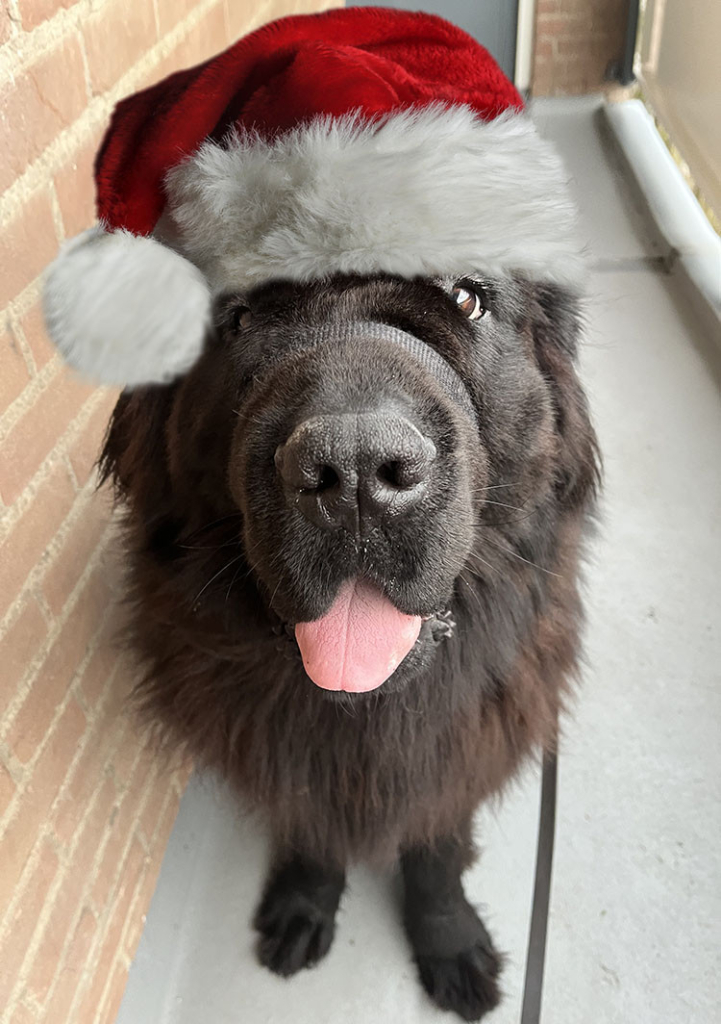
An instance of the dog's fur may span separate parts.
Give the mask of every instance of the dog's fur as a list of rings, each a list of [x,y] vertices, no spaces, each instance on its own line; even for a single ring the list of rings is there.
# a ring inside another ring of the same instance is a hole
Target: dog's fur
[[[275,282],[218,303],[216,329],[198,366],[174,384],[125,392],[115,408],[101,463],[126,500],[134,643],[148,669],[138,691],[143,705],[174,743],[188,743],[198,762],[221,771],[249,804],[267,813],[277,848],[276,864],[257,918],[261,960],[283,975],[316,961],[329,947],[346,864],[356,858],[401,859],[406,884],[405,922],[424,986],[439,1004],[474,1020],[496,1003],[499,962],[484,927],[464,898],[459,876],[472,857],[471,816],[480,802],[501,791],[525,758],[556,743],[557,718],[579,654],[578,562],[599,474],[596,444],[574,365],[579,327],[577,301],[561,289],[517,280],[483,282],[487,315],[475,324],[466,320],[449,296],[450,282],[375,276],[305,285]],[[402,401],[434,439],[439,452],[436,488],[417,515],[355,543],[347,536],[320,532],[284,502],[271,457],[301,415],[375,400],[379,392],[383,401]],[[343,578],[360,573],[373,579],[403,611],[427,617],[419,642],[388,683],[372,693],[332,699],[305,676],[290,627],[324,613]],[[477,412],[473,425],[410,356],[387,345],[308,345],[303,333],[315,324],[379,321],[400,327],[438,350],[462,377]],[[237,313],[247,305],[254,319],[247,327]]]

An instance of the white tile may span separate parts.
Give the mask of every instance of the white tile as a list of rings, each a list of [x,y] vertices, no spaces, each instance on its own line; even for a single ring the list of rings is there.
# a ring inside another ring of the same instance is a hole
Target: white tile
[[[338,1024],[375,1024],[447,1021],[447,1016],[434,1008],[420,988],[401,926],[398,908],[399,879],[361,867],[352,868],[339,914],[336,938],[328,957],[315,968],[288,980],[279,979],[257,964],[253,952],[254,934],[249,924],[261,891],[267,864],[267,844],[254,818],[242,819],[232,795],[210,780],[194,779],[184,797],[117,1024],[241,1024]],[[471,902],[484,905],[486,919],[500,947],[510,958],[502,981],[507,997],[501,1009],[488,1020],[496,1024],[516,1022],[524,969],[527,920],[533,873],[537,791],[534,771],[512,789],[501,808],[487,808],[478,823],[478,839],[487,851],[465,880]]]
[[[602,530],[588,572],[588,665],[574,721],[568,725],[561,763],[557,854],[545,1003],[546,1019],[554,1024],[624,1024],[628,1022],[709,1024],[717,1019],[721,998],[721,606],[721,408],[718,391],[674,301],[666,278],[646,272],[598,274],[583,365],[607,465]]]
[[[568,99],[537,99],[531,105],[531,113],[540,133],[551,140],[560,154],[568,171],[571,190],[581,210],[579,235],[583,244],[587,246],[590,261],[629,259],[658,255],[661,251],[643,217],[638,200],[628,187],[619,157],[602,132],[601,118],[597,116],[602,100],[597,96]]]

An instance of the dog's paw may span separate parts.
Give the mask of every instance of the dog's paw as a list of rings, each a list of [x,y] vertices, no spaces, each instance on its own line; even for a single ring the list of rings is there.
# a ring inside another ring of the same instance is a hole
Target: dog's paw
[[[429,996],[441,1009],[453,1011],[466,1021],[478,1021],[487,1013],[496,1007],[500,999],[498,980],[502,963],[501,958],[488,943],[481,941],[470,948],[452,957],[417,955],[416,959],[422,984]]]
[[[316,905],[301,893],[278,893],[271,890],[263,900],[257,912],[254,923],[259,935],[257,946],[257,955],[260,962],[276,974],[287,977],[304,968],[312,967],[327,954],[334,935],[335,915]]]

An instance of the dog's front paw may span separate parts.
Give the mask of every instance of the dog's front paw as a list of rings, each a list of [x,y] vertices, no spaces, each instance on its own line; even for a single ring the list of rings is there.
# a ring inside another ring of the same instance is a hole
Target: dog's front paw
[[[267,899],[263,901],[256,917],[255,926],[260,934],[257,947],[258,958],[262,964],[281,976],[290,976],[303,968],[313,966],[329,951],[334,933],[334,917],[311,905],[301,897],[294,901],[279,904]]]
[[[469,949],[449,958],[419,954],[416,959],[422,984],[429,996],[441,1009],[453,1011],[466,1021],[478,1021],[487,1013],[496,1007],[500,999],[498,980],[502,960],[489,944],[480,942]]]
[[[259,934],[257,954],[261,963],[277,974],[287,977],[306,967],[311,967],[326,955],[332,943],[335,927],[335,917],[344,882],[343,872],[326,871],[316,866],[294,859],[272,875],[255,917],[254,924]]]
[[[406,928],[412,945],[422,984],[429,996],[440,1008],[455,1012],[466,1021],[478,1021],[500,1002],[499,977],[504,959],[495,949],[485,925],[472,906],[459,894],[457,899],[442,906],[424,906],[422,899],[406,909]]]

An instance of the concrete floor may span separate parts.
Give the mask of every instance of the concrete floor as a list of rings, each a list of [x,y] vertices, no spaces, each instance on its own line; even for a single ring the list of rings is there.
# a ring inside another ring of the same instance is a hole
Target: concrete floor
[[[592,267],[588,327],[582,366],[605,457],[604,523],[588,571],[588,666],[574,719],[568,723],[560,761],[558,827],[543,1019],[546,1024],[706,1024],[720,1019],[721,991],[721,418],[717,365],[677,287],[650,259],[658,253],[608,144],[602,140],[593,117],[596,100],[538,102],[533,111],[543,132],[555,141],[566,160],[579,199]],[[242,821],[227,794],[210,780],[194,780],[184,798],[117,1024],[420,1024],[451,1019],[429,1005],[418,986],[394,908],[393,880],[359,869],[352,873],[333,950],[320,967],[284,983],[255,965],[249,921],[265,874],[265,839],[252,821]],[[486,921],[509,958],[503,982],[507,998],[488,1024],[518,1024],[535,853],[539,776],[531,770],[499,809],[481,811],[477,827],[486,855],[466,877],[470,898],[487,906]]]

